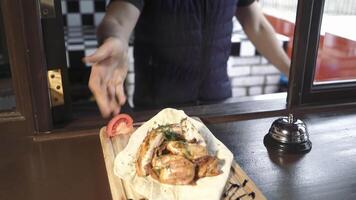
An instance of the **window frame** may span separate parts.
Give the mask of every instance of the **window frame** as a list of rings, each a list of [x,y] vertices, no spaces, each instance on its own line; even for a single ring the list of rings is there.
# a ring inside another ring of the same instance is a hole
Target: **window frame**
[[[327,84],[323,85],[313,85],[319,44],[320,32],[323,15],[325,0],[299,0],[298,3],[297,14],[294,38],[294,42],[292,56],[292,60],[290,76],[290,85],[288,91],[288,108],[292,109],[296,107],[340,104],[351,103],[356,100],[356,82]]]
[[[16,107],[14,111],[6,112],[0,112],[0,120],[1,136],[5,136],[29,135],[51,129],[52,125],[52,119],[48,94],[47,77],[46,63],[44,51],[40,18],[38,10],[38,1],[18,0],[1,0],[1,15],[2,15],[9,58],[13,86],[16,102]]]

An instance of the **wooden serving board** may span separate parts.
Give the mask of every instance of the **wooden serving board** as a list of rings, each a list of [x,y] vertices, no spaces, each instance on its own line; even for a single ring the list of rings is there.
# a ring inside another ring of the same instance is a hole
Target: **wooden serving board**
[[[145,199],[136,193],[135,192],[130,185],[118,177],[114,175],[114,160],[116,156],[120,151],[124,149],[129,139],[130,135],[119,135],[111,138],[107,136],[104,126],[100,131],[100,139],[103,151],[104,158],[109,181],[112,197],[113,200],[126,200],[130,199],[135,200]],[[253,181],[252,181],[235,161],[233,161],[229,177],[225,187],[223,195],[220,200],[252,200],[250,199],[259,200],[265,200],[265,197],[257,187]]]

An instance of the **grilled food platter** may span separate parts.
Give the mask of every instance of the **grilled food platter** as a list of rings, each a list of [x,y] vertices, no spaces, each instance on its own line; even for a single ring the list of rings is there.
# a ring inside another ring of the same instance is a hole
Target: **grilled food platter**
[[[198,131],[194,131],[194,126],[189,124],[188,118],[182,118],[179,123],[174,123],[154,126],[156,128],[146,129],[142,140],[133,148],[137,151],[134,155],[134,166],[130,166],[130,161],[120,162],[126,159],[125,154],[130,154],[130,147],[135,146],[138,140],[137,134],[133,136],[130,134],[120,134],[114,135],[109,132],[106,126],[100,130],[100,139],[112,196],[113,200],[130,199],[189,199],[189,195],[195,198],[200,197],[211,199],[266,199],[254,183],[234,160],[229,160],[229,156],[218,143],[217,150],[209,151],[215,147],[211,147],[212,140],[201,137]],[[135,123],[133,129],[139,128],[142,123]],[[143,189],[147,185],[148,189]],[[135,176],[131,176],[134,172]]]

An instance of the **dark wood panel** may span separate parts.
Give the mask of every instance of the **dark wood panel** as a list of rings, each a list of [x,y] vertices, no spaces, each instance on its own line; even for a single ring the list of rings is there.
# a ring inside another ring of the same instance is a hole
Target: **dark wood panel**
[[[1,187],[0,192],[0,199],[23,200],[65,200],[78,199],[93,200],[110,200],[111,198],[100,143],[97,136],[93,137],[86,137],[78,139],[49,141],[40,143],[33,143],[30,139],[14,140],[9,140],[7,145],[0,147],[1,151],[0,154],[2,158],[7,158],[0,161],[0,172],[1,176],[0,183]],[[17,149],[13,149],[13,145],[19,146]]]
[[[38,1],[34,0],[2,0],[1,5],[2,14],[4,21],[5,33],[8,50],[12,76],[13,85],[16,102],[16,109],[17,115],[23,116],[17,123],[13,120],[4,124],[8,118],[2,118],[1,129],[1,134],[31,135],[33,132],[46,131],[51,128],[52,122],[47,83],[47,74],[43,44],[41,25],[39,15]],[[8,113],[0,116],[2,117],[12,113]]]
[[[23,18],[23,12],[20,0],[0,0],[2,17],[4,20],[4,25],[10,65],[11,67],[11,71],[14,93],[16,97],[16,111],[9,113],[2,113],[0,123],[1,130],[0,135],[6,137],[12,137],[15,135],[30,135],[35,129],[33,115],[31,90],[32,90],[29,76],[30,66],[28,60],[28,49],[26,43],[26,35],[24,27],[22,26],[24,23]],[[1,139],[0,143],[4,142]],[[8,116],[15,116],[9,118]]]
[[[288,115],[288,110],[286,109],[285,94],[276,95],[276,97],[280,96],[282,98],[275,98],[268,100],[255,100],[240,102],[234,102],[228,103],[207,105],[182,107],[177,108],[184,110],[188,115],[200,117],[204,122],[213,123],[220,123],[270,117],[284,116]],[[105,126],[109,119],[104,119],[102,118],[98,109],[94,102],[88,103],[73,104],[73,119],[68,123],[57,124],[51,135],[45,135],[46,138],[54,137],[52,138],[68,137],[73,137],[69,132],[87,130],[87,129],[98,128]],[[331,112],[335,110],[346,111],[355,108],[355,103],[344,104],[334,105],[304,106],[300,106],[294,110],[294,114],[296,117],[310,113],[320,113]],[[132,116],[135,122],[142,122],[147,120],[159,112],[159,109],[153,110],[134,110],[127,105],[125,105],[122,110],[123,113],[127,113]],[[42,137],[42,134],[37,137]]]
[[[278,116],[286,114],[286,104],[285,95],[281,93],[281,98],[277,98],[270,100],[266,100],[250,101],[230,103],[207,105],[180,107],[176,109],[182,109],[189,115],[193,115],[207,121],[216,123],[221,122],[232,121],[256,118],[262,118],[268,116]],[[63,133],[69,131],[80,130],[104,126],[108,121],[110,119],[103,119],[94,101],[87,103],[73,104],[73,111],[72,120],[68,123],[57,124],[56,129],[51,132],[55,133]],[[125,105],[121,112],[130,114],[136,122],[141,122],[147,120],[160,111],[160,109],[146,110],[134,110],[127,105]]]
[[[269,154],[263,144],[263,138],[275,118],[266,118],[223,123],[206,123],[209,128],[233,153],[236,160],[264,193],[268,199],[281,200],[289,199],[293,200],[316,199],[332,200],[337,199],[356,199],[356,193],[356,123],[356,109],[347,111],[335,110],[331,112],[309,114],[302,117],[308,126],[313,148],[310,153],[303,156],[293,155],[279,156],[275,154]],[[30,200],[55,199],[110,199],[110,193],[98,135],[99,127],[92,130],[82,130],[80,135],[74,131],[67,133],[80,136],[75,137],[59,138],[34,143],[33,138],[10,140],[4,145],[0,146],[0,171],[1,199],[26,199]]]
[[[53,125],[52,120],[52,115],[50,106],[49,91],[47,78],[46,56],[44,47],[42,31],[38,1],[36,0],[22,0],[22,6],[24,14],[24,22],[25,36],[27,44],[27,51],[29,63],[31,67],[29,71],[30,75],[30,79],[33,90],[33,105],[36,128],[36,132],[45,132],[51,130]]]

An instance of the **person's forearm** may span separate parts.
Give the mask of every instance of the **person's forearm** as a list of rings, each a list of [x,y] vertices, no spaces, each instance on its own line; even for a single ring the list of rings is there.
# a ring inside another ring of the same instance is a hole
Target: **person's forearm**
[[[106,39],[110,37],[116,37],[128,42],[131,33],[140,15],[140,11],[133,5],[127,2],[117,0],[111,2],[107,9],[105,16],[103,20],[100,24],[97,31],[97,36],[100,44]]]
[[[273,29],[266,19],[264,17],[261,27],[258,32],[257,30],[256,32],[251,31],[249,38],[254,44],[259,52],[264,56],[283,73],[287,76],[289,76],[290,60],[277,39],[275,33]]]
[[[242,25],[243,28],[248,37],[252,42],[260,53],[264,56],[283,73],[287,76],[289,76],[290,60],[282,47],[279,42],[276,36],[273,28],[267,20],[264,15],[261,9],[257,3],[253,3],[250,8],[246,8],[238,9],[236,15]]]

